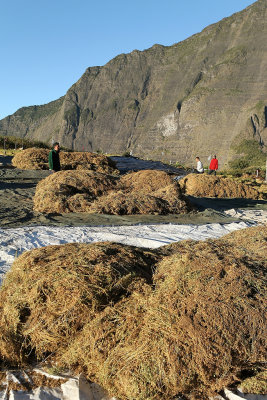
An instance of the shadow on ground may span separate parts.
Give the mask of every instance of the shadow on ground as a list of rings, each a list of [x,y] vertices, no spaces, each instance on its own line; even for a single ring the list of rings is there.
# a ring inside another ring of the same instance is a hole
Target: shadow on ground
[[[240,198],[223,199],[219,198],[199,198],[191,196],[188,196],[191,202],[201,211],[202,211],[208,208],[212,209],[216,211],[222,211],[234,208],[254,208],[267,209],[267,201],[263,200],[240,199]]]
[[[223,211],[232,208],[254,208],[267,209],[267,202],[242,199],[221,199],[199,198],[189,197],[200,212],[183,215],[141,215],[125,216],[94,214],[80,213],[71,213],[58,215],[52,214],[45,215],[40,213],[33,212],[33,198],[36,186],[39,181],[49,175],[50,171],[23,170],[8,168],[0,168],[0,227],[5,228],[11,228],[26,225],[80,226],[85,225],[90,226],[127,225],[164,223],[185,224],[230,223],[239,219],[224,215]],[[179,174],[185,174],[185,171],[158,162],[141,160],[130,157],[116,157],[117,165],[121,172],[127,172],[131,170],[150,169],[172,169],[168,172]],[[8,157],[9,164],[12,158]]]

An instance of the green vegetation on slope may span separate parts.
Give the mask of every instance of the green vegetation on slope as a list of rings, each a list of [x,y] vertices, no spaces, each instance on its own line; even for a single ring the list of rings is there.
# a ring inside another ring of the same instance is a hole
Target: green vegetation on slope
[[[51,102],[44,105],[36,105],[28,107],[23,107],[18,110],[14,113],[14,116],[25,119],[26,120],[38,120],[49,116],[53,114],[58,111],[58,110],[61,106],[63,104],[64,96],[52,102]]]
[[[20,138],[13,136],[0,136],[0,148],[8,150],[18,149],[19,147],[23,147],[24,149],[33,147],[44,148],[49,148],[49,146],[43,142],[37,141],[28,140],[24,138]]]
[[[264,170],[266,161],[267,154],[264,151],[264,146],[262,146],[255,140],[244,140],[234,148],[237,154],[242,154],[242,156],[228,163],[231,170],[235,174],[241,174],[245,172],[251,172],[256,169],[260,169]]]

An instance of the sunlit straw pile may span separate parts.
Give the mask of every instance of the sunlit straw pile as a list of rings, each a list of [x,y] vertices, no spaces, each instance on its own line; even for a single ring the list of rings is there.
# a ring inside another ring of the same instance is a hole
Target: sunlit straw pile
[[[123,399],[169,399],[182,394],[191,394],[191,398],[199,399],[218,391],[235,380],[242,370],[262,365],[265,358],[266,317],[265,310],[266,259],[258,254],[238,246],[239,236],[234,244],[232,234],[230,243],[226,240],[210,240],[206,242],[181,242],[177,248],[172,247],[172,255],[164,257],[157,267],[154,277],[154,290],[147,285],[141,291],[136,291],[127,299],[100,314],[81,331],[62,359],[74,366],[80,362],[89,377],[103,385],[112,393]],[[243,233],[249,242],[252,234],[257,233],[257,229]],[[266,250],[266,241],[267,231],[264,227],[265,237],[262,243]]]
[[[97,154],[88,152],[67,152],[61,151],[60,156],[61,170],[72,170],[76,169],[81,170],[90,170],[108,174],[120,174],[116,168],[116,163],[106,156],[101,154]],[[48,155],[50,150],[46,149],[38,148],[29,148],[19,152],[14,156],[12,160],[12,164],[17,168],[23,169],[38,170],[49,169],[48,164]]]
[[[258,191],[254,188],[246,184],[233,179],[220,177],[221,176],[215,176],[204,174],[190,174],[185,177],[179,181],[180,187],[184,190],[187,195],[198,197],[206,197],[229,198],[237,198],[258,199],[260,195]]]
[[[108,174],[120,174],[116,168],[116,163],[106,156],[102,154],[98,154],[87,152],[60,152],[60,158],[62,166],[62,169],[67,170],[90,170]]]
[[[83,212],[113,214],[123,215],[136,214],[171,214],[187,213],[193,209],[189,202],[181,192],[179,185],[165,172],[161,171],[153,171],[147,170],[128,174],[119,178],[112,176],[86,171],[62,171],[52,175],[43,180],[38,184],[34,198],[34,210],[45,213],[62,212]]]
[[[33,170],[48,170],[48,157],[49,151],[48,149],[36,148],[29,148],[16,153],[15,155],[12,159],[12,163],[16,168],[23,169],[28,170],[26,169]]]
[[[77,171],[60,171],[49,176],[39,182],[36,188],[36,192],[34,198],[34,210],[46,213],[82,212],[89,212],[92,201],[93,201],[104,193],[116,187],[118,180],[116,177],[90,171],[81,170]]]
[[[13,362],[18,362],[20,355],[23,360],[27,354],[34,354],[40,358],[45,356],[48,352],[56,352],[70,344],[85,323],[91,320],[108,305],[115,303],[122,298],[128,296],[139,281],[151,283],[152,267],[157,259],[157,255],[147,250],[106,242],[93,244],[68,244],[61,246],[50,246],[26,252],[19,257],[14,263],[11,270],[7,275],[0,293],[0,355],[6,360]]]
[[[126,193],[121,190],[119,191],[112,191],[107,195],[101,197],[94,202],[91,207],[90,211],[94,213],[114,214],[121,215],[146,214],[170,214],[170,209],[167,202],[160,198],[140,193]]]
[[[123,400],[141,400],[146,399],[165,400],[183,395],[191,399],[206,398],[237,380],[243,370],[261,368],[265,359],[266,317],[265,311],[266,301],[266,252],[267,226],[237,232],[220,239],[202,242],[186,241],[150,252],[115,244],[76,245],[52,246],[26,253],[17,259],[6,279],[0,294],[1,313],[0,324],[0,354],[11,361],[17,361],[13,354],[19,350],[25,360],[31,354],[36,354],[40,357],[51,355],[52,359],[57,361],[57,366],[67,366],[85,372],[88,378],[100,384],[112,394]],[[5,347],[7,342],[12,351],[8,359]]]

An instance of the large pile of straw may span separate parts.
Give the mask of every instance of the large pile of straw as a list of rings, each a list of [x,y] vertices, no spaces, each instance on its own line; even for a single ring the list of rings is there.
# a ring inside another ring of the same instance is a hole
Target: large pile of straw
[[[204,174],[189,174],[184,178],[179,181],[181,187],[187,195],[198,197],[207,197],[230,198],[238,198],[259,199],[259,192],[254,188],[248,185],[229,178],[223,178],[219,176],[212,176]]]
[[[259,226],[248,229],[244,229],[231,233],[227,235],[222,238],[226,241],[231,245],[236,246],[240,248],[249,256],[254,255],[258,255],[266,258],[267,250],[267,226]]]
[[[179,186],[165,171],[145,170],[137,172],[134,172],[120,177],[120,190],[110,192],[95,201],[91,208],[91,212],[122,215],[129,214],[172,214],[187,213],[192,210],[192,206],[182,193]]]
[[[95,213],[99,213],[121,215],[149,214],[158,214],[162,215],[170,213],[170,209],[167,202],[160,198],[155,197],[150,195],[146,195],[142,193],[127,193],[121,190],[117,191],[113,191],[106,195],[99,198],[91,205],[90,212]]]
[[[67,170],[75,170],[73,169],[82,170],[91,170],[96,171],[102,173],[110,174],[119,173],[116,167],[116,163],[106,156],[105,155],[86,152],[61,152],[60,157],[62,169]]]
[[[120,178],[112,176],[86,171],[62,171],[52,175],[43,180],[38,184],[34,198],[34,210],[45,213],[64,212],[83,212],[113,214],[123,215],[138,214],[171,214],[187,213],[193,209],[189,202],[181,192],[179,185],[165,172],[161,171],[153,171],[147,170],[129,174]]]
[[[267,252],[267,228],[264,224],[263,226],[252,227],[248,229],[243,229],[235,231],[224,236],[221,240],[226,241],[235,248],[239,248],[245,253],[249,256],[257,256],[265,257]],[[172,255],[181,251],[193,249],[198,243],[197,241],[193,240],[187,240],[174,243],[161,247],[161,254],[168,255]]]
[[[84,371],[90,379],[100,384],[111,393],[122,399],[137,400],[149,399],[166,400],[182,394],[194,399],[206,398],[213,393],[234,382],[242,371],[260,367],[265,359],[266,317],[266,273],[267,227],[258,227],[234,233],[225,238],[203,242],[185,241],[161,250],[149,251],[111,243],[83,244],[72,244],[43,248],[25,253],[16,260],[6,278],[0,292],[0,357],[15,363],[34,355],[41,358],[51,354],[58,366],[69,366]]]
[[[26,169],[33,170],[48,170],[48,157],[49,151],[48,149],[36,148],[29,148],[16,153],[15,155],[12,159],[12,163],[16,168],[23,169],[28,170]]]
[[[190,399],[205,398],[236,380],[241,371],[263,364],[265,357],[266,320],[265,308],[266,259],[258,254],[238,247],[239,235],[235,242],[221,239],[204,242],[181,242],[172,255],[164,257],[157,267],[154,277],[154,290],[148,285],[144,285],[142,290],[137,290],[128,298],[106,309],[84,327],[60,361],[73,366],[79,363],[90,378],[101,384],[113,394],[123,399],[169,399],[179,395],[190,395]],[[254,229],[243,234],[249,242]],[[265,226],[265,238],[262,244],[266,248],[266,240],[267,230]]]
[[[52,174],[39,182],[36,188],[36,192],[34,198],[34,210],[46,213],[81,212],[90,212],[91,202],[104,193],[116,187],[118,178],[113,176],[89,171],[81,170],[83,171],[62,171]]]
[[[97,154],[88,152],[65,152],[61,151],[60,156],[61,170],[72,170],[76,169],[81,170],[90,170],[108,174],[120,174],[116,168],[116,163],[106,156],[101,154]],[[50,150],[46,149],[36,148],[29,148],[19,152],[14,156],[12,160],[12,164],[16,167],[22,169],[33,169],[35,170],[44,169],[48,170],[48,155]]]
[[[263,199],[267,199],[267,183],[264,183],[259,186],[257,186],[257,189],[260,195],[260,198]]]
[[[143,194],[152,196],[156,198],[162,199],[167,205],[168,209],[168,213],[185,213],[191,211],[192,207],[189,202],[182,193],[179,184],[170,176],[164,171],[145,170],[134,173],[131,173],[121,177],[121,184],[124,189],[127,193],[132,193],[136,195]]]
[[[153,170],[141,170],[143,171],[133,172],[128,174],[121,177],[121,183],[124,188],[132,192],[141,192],[152,195],[156,193],[160,190],[164,188],[168,188],[169,186],[176,187],[179,192],[179,186],[177,186],[175,181],[167,173],[163,171]]]
[[[19,257],[14,263],[11,270],[7,275],[0,293],[0,353],[1,357],[13,363],[34,354],[40,358],[51,352],[58,352],[71,343],[83,326],[91,320],[108,305],[115,303],[122,298],[128,296],[138,282],[151,282],[152,272],[152,266],[158,257],[148,250],[143,250],[130,246],[104,242],[93,244],[68,244],[60,246],[50,246],[26,252]]]

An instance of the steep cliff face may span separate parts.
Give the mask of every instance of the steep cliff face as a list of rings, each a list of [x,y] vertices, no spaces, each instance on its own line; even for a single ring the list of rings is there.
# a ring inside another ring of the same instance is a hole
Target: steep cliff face
[[[208,27],[198,34],[193,36],[182,42],[169,47],[158,45],[141,52],[136,50],[129,54],[121,54],[102,67],[88,68],[80,80],[69,89],[65,96],[47,105],[24,108],[0,121],[0,134],[22,136],[49,141],[53,138],[59,140],[63,145],[78,150],[101,150],[105,152],[122,153],[130,150],[134,155],[184,163],[191,163],[197,154],[205,161],[210,154],[216,153],[223,164],[234,156],[233,145],[244,139],[255,139],[264,146],[267,142],[267,0],[259,0],[245,10]]]

